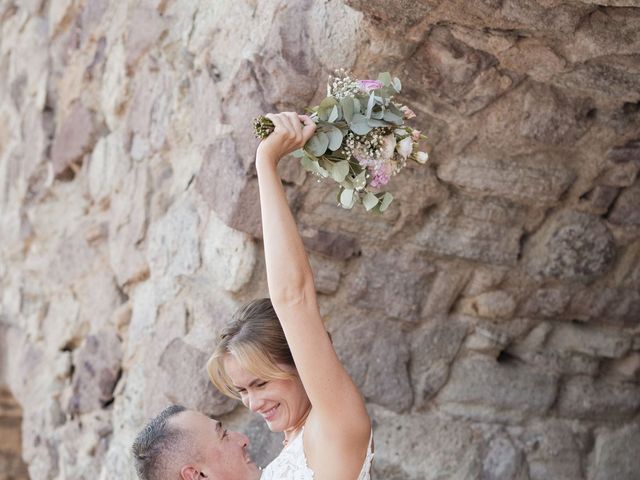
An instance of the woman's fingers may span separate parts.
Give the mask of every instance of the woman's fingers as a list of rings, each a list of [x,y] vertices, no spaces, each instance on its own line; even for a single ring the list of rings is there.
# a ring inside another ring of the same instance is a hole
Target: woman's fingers
[[[285,113],[281,113],[279,114],[283,123],[287,126],[287,130],[291,136],[295,136],[296,132],[295,127],[295,125],[291,120],[290,116]]]
[[[266,115],[265,116],[273,122],[275,129],[282,129],[287,130],[289,129],[285,123],[283,123],[283,119],[282,118],[279,114],[274,114],[270,113]]]
[[[317,127],[316,123],[312,120],[310,116],[306,115],[298,115],[298,118],[304,125],[302,129],[303,140],[305,144],[313,135]]]
[[[299,119],[297,113],[293,112],[286,112],[283,114],[288,121],[292,128],[298,141],[302,140],[302,124]]]

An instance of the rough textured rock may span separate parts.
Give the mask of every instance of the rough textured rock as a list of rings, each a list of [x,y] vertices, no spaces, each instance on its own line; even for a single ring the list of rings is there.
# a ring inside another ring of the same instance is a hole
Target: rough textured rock
[[[520,441],[524,444],[529,468],[529,479],[541,480],[549,478],[568,479],[584,477],[584,468],[582,464],[582,456],[586,448],[583,432],[575,429],[573,425],[558,422],[551,424],[547,422],[535,422],[520,434]]]
[[[412,349],[411,376],[414,387],[415,407],[419,409],[427,406],[429,402],[446,382],[449,374],[449,367],[459,350],[468,328],[464,323],[456,321],[445,322],[441,320],[437,323],[427,325],[415,334],[412,340]]]
[[[637,183],[623,190],[617,199],[608,217],[608,220],[615,224],[626,226],[640,226],[640,208],[637,206],[640,205],[640,182],[635,182]]]
[[[596,380],[583,376],[578,376],[568,380],[562,387],[559,393],[557,407],[558,412],[562,417],[587,419],[592,418],[601,418],[615,420],[630,416],[637,412],[640,407],[640,387],[632,384],[602,380]]]
[[[127,2],[30,0],[0,5],[0,382],[22,409],[22,442],[18,446],[15,434],[0,434],[0,471],[15,468],[19,451],[32,479],[135,479],[129,453],[132,438],[145,422],[172,401],[203,409],[251,436],[252,452],[263,466],[280,450],[280,438],[241,406],[218,395],[209,384],[203,366],[222,325],[242,302],[268,294],[264,269],[251,119],[259,114],[283,109],[300,111],[324,98],[326,76],[338,67],[349,68],[357,78],[370,78],[386,70],[402,79],[401,100],[418,113],[411,125],[427,134],[428,165],[411,164],[387,186],[396,198],[384,216],[337,208],[334,186],[305,173],[295,158],[284,159],[278,167],[314,271],[320,306],[338,353],[360,387],[371,412],[376,442],[375,477],[391,480],[488,478],[522,480],[635,478],[640,366],[640,138],[640,3],[629,0],[520,0],[385,2],[380,0]]]
[[[54,173],[59,176],[74,164],[81,162],[83,155],[89,152],[91,147],[93,132],[93,120],[89,111],[78,102],[72,109],[67,117],[60,125],[60,128],[55,137],[52,146],[51,157]]]
[[[520,238],[523,232],[520,223],[521,214],[519,209],[506,201],[493,199],[482,202],[466,199],[451,202],[429,215],[423,229],[417,234],[416,243],[435,255],[459,257],[465,259],[501,265],[514,265],[517,261],[520,250]]]
[[[427,261],[423,260],[417,255],[399,255],[391,252],[387,254],[379,253],[370,261],[362,264],[356,280],[351,290],[351,301],[365,309],[383,311],[390,317],[416,322],[419,318],[422,310],[422,299],[430,278],[435,270]]]
[[[415,414],[401,416],[375,409],[374,416],[378,419],[374,427],[377,453],[373,473],[382,478],[401,478],[413,480],[423,479],[452,478],[464,478],[468,475],[474,477],[480,474],[482,467],[481,450],[483,446],[482,441],[470,428],[463,423],[442,417],[432,413],[419,415]],[[413,441],[418,438],[422,441]]]
[[[562,212],[550,220],[532,240],[534,245],[528,255],[528,270],[531,274],[569,280],[575,280],[587,282],[592,280],[607,270],[615,256],[615,249],[612,235],[602,221],[596,217],[574,212]]]
[[[158,365],[163,371],[166,378],[163,382],[165,395],[170,402],[181,404],[188,408],[197,410],[209,415],[219,416],[229,412],[235,408],[237,402],[223,395],[212,386],[206,373],[206,363],[208,354],[188,344],[179,338],[174,338],[161,354]],[[175,375],[175,365],[185,365],[184,369],[180,375]]]
[[[523,454],[513,443],[507,436],[497,436],[490,441],[488,448],[488,452],[483,462],[482,477],[488,480],[502,480],[513,479],[518,480],[527,478],[526,470],[524,469]]]
[[[397,412],[404,412],[412,405],[413,401],[408,369],[410,354],[408,340],[405,335],[394,323],[369,317],[365,319],[351,319],[337,328],[333,335],[336,351],[367,400]]]
[[[593,470],[593,478],[596,480],[603,480],[607,478],[614,478],[622,480],[630,480],[635,477],[640,469],[640,459],[635,455],[629,455],[628,449],[629,445],[636,445],[640,438],[640,425],[636,424],[626,426],[616,431],[606,430],[599,433],[596,439],[595,452],[596,452]]]
[[[553,204],[573,182],[575,175],[568,169],[559,164],[558,160],[542,153],[522,158],[504,159],[497,159],[473,157],[463,157],[441,166],[438,170],[438,177],[467,191],[509,198],[517,202],[536,204]]]
[[[440,408],[452,415],[484,421],[519,422],[525,417],[543,415],[552,405],[556,397],[557,379],[555,375],[538,371],[516,361],[503,364],[483,356],[475,355],[458,361],[454,364],[448,381],[436,398]]]
[[[121,373],[122,350],[121,341],[113,331],[105,331],[97,334],[88,336],[81,347],[73,354],[74,371],[71,382],[71,395],[66,410],[73,415],[86,413],[101,409],[113,401],[115,385],[119,378]]]
[[[206,155],[196,181],[196,187],[208,205],[229,227],[249,233],[256,237],[261,236],[260,210],[256,208],[259,199],[257,185],[257,179],[251,177],[242,165],[242,161],[236,152],[236,146],[230,138],[225,138],[217,141],[207,149]]]

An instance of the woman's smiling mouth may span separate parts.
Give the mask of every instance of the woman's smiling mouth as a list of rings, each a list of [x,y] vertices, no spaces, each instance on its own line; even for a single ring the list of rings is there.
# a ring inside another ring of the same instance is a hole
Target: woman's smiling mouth
[[[273,419],[276,414],[276,411],[280,404],[276,405],[270,409],[263,412],[261,412],[261,414],[266,421],[269,421]]]

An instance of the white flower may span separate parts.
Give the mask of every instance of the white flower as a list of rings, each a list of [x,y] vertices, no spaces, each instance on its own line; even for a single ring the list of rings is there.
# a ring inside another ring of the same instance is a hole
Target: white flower
[[[396,138],[392,133],[383,137],[382,142],[381,157],[384,159],[392,159],[396,145]]]
[[[428,154],[429,153],[420,151],[420,152],[417,153],[416,157],[416,161],[421,164],[425,164],[428,160]]]
[[[413,147],[413,141],[411,137],[406,137],[398,143],[396,148],[400,156],[405,159],[412,153]]]

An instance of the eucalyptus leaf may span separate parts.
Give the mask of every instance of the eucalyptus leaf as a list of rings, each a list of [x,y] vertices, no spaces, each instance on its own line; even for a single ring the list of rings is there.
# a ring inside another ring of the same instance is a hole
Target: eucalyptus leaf
[[[342,108],[344,118],[347,122],[351,122],[353,117],[354,111],[354,101],[349,97],[345,97],[340,100],[340,104]]]
[[[333,122],[339,119],[340,117],[340,113],[337,105],[334,105],[328,117],[328,122]]]
[[[329,138],[327,134],[323,132],[316,132],[307,143],[306,147],[311,153],[317,157],[322,156],[326,151],[328,147],[329,143]]]
[[[359,99],[355,97],[351,100],[353,100],[354,108],[354,114],[357,113],[361,113],[362,107],[362,105]]]
[[[404,114],[403,113],[400,109],[395,103],[391,102],[388,106],[387,109],[396,115],[400,117],[403,117]]]
[[[364,170],[358,174],[354,179],[352,183],[353,183],[354,188],[357,190],[362,190],[366,185],[366,170]]]
[[[378,75],[378,79],[377,80],[381,82],[386,86],[388,86],[392,84],[392,78],[389,72],[383,72]]]
[[[392,84],[395,90],[399,93],[401,90],[401,82],[399,78],[395,77],[394,76]]]
[[[391,193],[387,192],[382,196],[382,201],[379,208],[380,212],[384,212],[388,207],[391,203],[393,199],[393,195]]]
[[[388,109],[385,113],[383,118],[387,121],[392,123],[396,125],[402,125],[404,121],[402,117],[400,117],[389,110]]]
[[[388,127],[390,123],[383,120],[380,120],[373,118],[372,118],[367,121],[368,125],[375,128],[376,127]]]
[[[363,197],[362,202],[366,210],[369,211],[376,206],[379,202],[379,200],[377,196],[370,192],[367,192],[365,196]]]
[[[352,122],[350,128],[355,134],[360,135],[365,135],[370,132],[372,128],[368,124],[368,119],[361,114],[354,114]]]
[[[326,170],[319,165],[318,161],[314,160],[307,156],[304,156],[301,161],[301,164],[305,170],[318,174],[325,178],[330,174]]]
[[[344,181],[349,172],[349,161],[344,160],[334,164],[331,174],[333,179],[337,182],[340,183]]]
[[[304,157],[305,154],[303,149],[299,149],[297,150],[293,151],[291,155],[295,158],[300,158]]]
[[[371,115],[371,118],[380,120],[383,119],[385,111],[383,110],[385,109],[381,109],[379,110],[374,110]]]
[[[319,108],[324,109],[328,109],[330,110],[333,106],[337,105],[338,101],[333,97],[329,96],[331,97],[327,97],[320,102],[319,107]]]
[[[340,194],[339,200],[342,207],[346,209],[350,209],[354,206],[356,197],[354,194],[354,190],[350,189],[344,189]]]
[[[333,151],[335,151],[339,149],[342,143],[343,139],[343,134],[339,128],[335,127],[330,127],[332,128],[328,128],[326,133],[329,138],[329,143],[328,148]]]
[[[369,98],[367,106],[366,117],[370,119],[371,115],[373,108],[375,104],[375,96],[372,91],[369,97]]]
[[[330,110],[329,108],[319,108],[317,112],[318,117],[320,121],[324,121],[324,122],[328,121]]]

